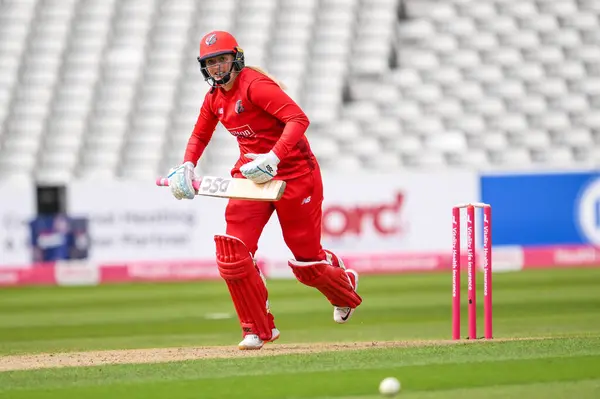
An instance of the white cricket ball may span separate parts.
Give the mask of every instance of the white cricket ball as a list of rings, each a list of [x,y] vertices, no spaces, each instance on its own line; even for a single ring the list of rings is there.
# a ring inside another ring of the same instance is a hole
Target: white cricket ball
[[[385,396],[392,397],[396,395],[400,390],[401,386],[399,380],[393,377],[387,377],[380,382],[379,389],[380,393]]]

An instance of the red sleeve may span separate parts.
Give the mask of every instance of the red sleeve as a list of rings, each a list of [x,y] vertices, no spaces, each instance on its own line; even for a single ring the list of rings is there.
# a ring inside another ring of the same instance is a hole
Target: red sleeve
[[[283,91],[277,83],[267,77],[263,79],[258,79],[252,82],[248,89],[248,97],[251,102],[284,123],[285,127],[280,138],[272,149],[275,154],[281,160],[285,158],[303,136],[309,125],[309,121],[307,117],[300,107]]]
[[[211,111],[208,96],[206,96],[201,108],[201,109],[192,133],[187,145],[184,157],[184,163],[189,161],[196,165],[199,159],[209,142],[215,130],[218,120],[215,114]]]

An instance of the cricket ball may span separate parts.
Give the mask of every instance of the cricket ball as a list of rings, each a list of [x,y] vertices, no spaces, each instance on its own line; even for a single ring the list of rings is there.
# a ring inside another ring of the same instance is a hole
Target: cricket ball
[[[379,387],[379,391],[383,396],[390,397],[395,396],[399,392],[401,387],[400,383],[397,378],[391,377],[387,377],[381,381]]]

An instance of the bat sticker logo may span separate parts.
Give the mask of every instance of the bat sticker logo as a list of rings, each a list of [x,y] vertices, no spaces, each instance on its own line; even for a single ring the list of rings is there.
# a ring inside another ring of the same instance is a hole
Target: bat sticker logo
[[[206,177],[202,179],[202,184],[199,190],[200,191],[205,193],[214,194],[218,192],[223,193],[227,192],[228,187],[231,181],[231,179],[216,178],[214,179]]]

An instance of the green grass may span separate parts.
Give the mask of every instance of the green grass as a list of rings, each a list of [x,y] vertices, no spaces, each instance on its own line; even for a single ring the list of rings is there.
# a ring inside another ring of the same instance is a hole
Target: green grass
[[[494,335],[498,338],[533,338],[524,340],[461,343],[453,345],[379,349],[251,358],[245,357],[153,364],[120,365],[4,372],[0,374],[0,397],[21,398],[100,398],[113,397],[144,398],[332,398],[363,399],[376,398],[379,381],[386,376],[396,376],[403,384],[401,397],[420,398],[532,397],[559,398],[576,395],[580,399],[600,396],[600,269],[563,269],[494,274]],[[0,355],[102,349],[186,346],[235,345],[241,338],[236,318],[210,319],[214,313],[234,313],[223,282],[206,282],[188,284],[147,284],[92,287],[36,287],[0,290]],[[450,274],[362,277],[360,289],[365,301],[349,324],[341,326],[331,321],[331,307],[318,293],[293,281],[270,281],[269,285],[273,311],[283,337],[269,348],[276,348],[279,343],[449,339],[451,331]],[[463,336],[466,332],[466,320],[464,316]],[[484,323],[479,317],[480,333]]]
[[[516,387],[539,383],[567,382],[585,398],[600,393],[600,338],[570,338],[560,339],[488,343],[478,342],[470,344],[402,349],[398,348],[303,355],[278,356],[265,358],[225,359],[156,364],[58,369],[49,369],[38,371],[0,373],[0,394],[9,392],[12,398],[103,398],[111,396],[134,398],[162,398],[166,397],[189,398],[208,398],[236,397],[269,399],[273,398],[329,398],[350,396],[373,395],[381,378],[392,375],[400,379],[403,385],[403,394],[438,394],[443,398],[447,392],[470,390],[482,392],[484,388],[506,386],[518,393]],[[543,397],[557,397],[542,389]]]

